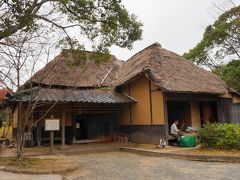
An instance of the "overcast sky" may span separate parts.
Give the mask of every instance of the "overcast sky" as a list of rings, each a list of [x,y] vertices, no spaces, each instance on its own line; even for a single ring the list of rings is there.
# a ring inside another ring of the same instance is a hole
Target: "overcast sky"
[[[141,41],[135,42],[132,50],[123,49],[116,47],[111,48],[113,54],[118,58],[122,60],[126,60],[136,53],[144,48],[149,45],[155,42],[159,42],[162,46],[162,47],[175,52],[181,55],[185,52],[192,48],[201,40],[204,30],[206,26],[213,23],[219,13],[218,8],[213,4],[217,4],[224,8],[229,9],[231,5],[228,0],[146,0],[122,0],[123,3],[128,10],[132,13],[136,14],[141,22],[144,24],[143,31],[143,37]],[[240,4],[240,0],[235,0],[235,4]]]

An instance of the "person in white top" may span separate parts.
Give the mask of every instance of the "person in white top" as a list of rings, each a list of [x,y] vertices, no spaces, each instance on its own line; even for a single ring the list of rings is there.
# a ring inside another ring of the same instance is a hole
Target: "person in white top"
[[[170,134],[175,138],[176,138],[177,141],[179,141],[182,135],[180,132],[180,131],[177,126],[179,123],[178,119],[177,121],[176,119],[171,126],[170,130]]]

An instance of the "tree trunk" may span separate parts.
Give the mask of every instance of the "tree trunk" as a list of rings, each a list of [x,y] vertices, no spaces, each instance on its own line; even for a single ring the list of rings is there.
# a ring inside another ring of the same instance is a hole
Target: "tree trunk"
[[[23,124],[22,111],[22,104],[21,99],[18,104],[18,116],[17,131],[17,159],[19,162],[22,158],[23,145],[24,141],[23,143],[24,139],[24,133],[25,129],[23,127],[24,122]]]

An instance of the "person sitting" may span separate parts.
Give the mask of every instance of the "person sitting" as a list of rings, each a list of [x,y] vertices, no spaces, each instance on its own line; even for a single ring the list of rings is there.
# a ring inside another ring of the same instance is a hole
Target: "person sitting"
[[[178,128],[177,126],[179,123],[178,119],[177,121],[176,119],[171,126],[170,132],[171,136],[172,136],[178,141],[179,141],[182,135],[182,134]]]

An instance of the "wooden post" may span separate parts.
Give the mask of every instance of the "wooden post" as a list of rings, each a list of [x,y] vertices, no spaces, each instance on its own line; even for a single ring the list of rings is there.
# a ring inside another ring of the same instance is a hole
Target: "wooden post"
[[[65,108],[62,108],[62,120],[61,124],[62,128],[62,149],[65,149]]]
[[[169,129],[168,124],[169,126],[168,119],[169,121],[168,116],[168,111],[167,100],[165,92],[163,95],[163,102],[164,114],[164,118],[165,130],[165,134],[166,138],[165,136],[166,140],[165,138],[166,142],[166,145],[168,145],[169,141],[168,143]]]
[[[45,119],[45,131],[49,131],[50,133],[50,150],[51,154],[53,152],[54,144],[54,131],[59,131],[60,129],[60,119],[53,119],[53,115],[51,118],[52,119]]]
[[[41,132],[42,130],[39,124],[38,123],[37,130],[37,143],[40,148],[41,145]]]
[[[52,153],[53,152],[54,144],[54,131],[50,131],[50,152]]]

